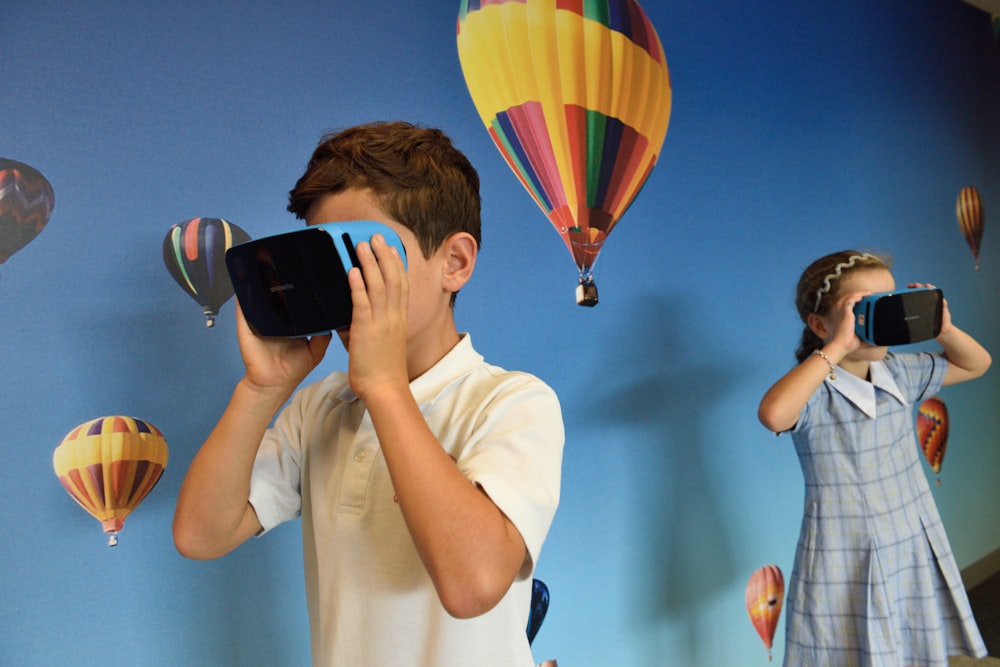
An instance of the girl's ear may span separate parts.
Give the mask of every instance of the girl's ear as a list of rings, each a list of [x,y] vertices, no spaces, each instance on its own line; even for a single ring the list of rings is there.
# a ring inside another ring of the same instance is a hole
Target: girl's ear
[[[806,323],[816,336],[817,336],[822,340],[827,340],[829,332],[825,318],[815,313],[810,313],[807,318]]]
[[[472,275],[477,257],[478,246],[473,236],[465,232],[458,232],[447,238],[443,244],[444,259],[442,279],[442,287],[449,292],[456,293],[468,282]]]

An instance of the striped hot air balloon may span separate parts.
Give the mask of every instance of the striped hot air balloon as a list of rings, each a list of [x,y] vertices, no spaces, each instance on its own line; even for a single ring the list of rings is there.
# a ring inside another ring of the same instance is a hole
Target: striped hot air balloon
[[[775,565],[766,565],[756,570],[749,578],[745,592],[745,600],[746,608],[753,626],[768,650],[768,656],[770,661],[773,638],[783,605],[784,587],[784,581],[782,571]]]
[[[598,300],[592,270],[605,241],[640,190],[655,165],[665,137],[671,111],[672,91],[664,50],[654,27],[636,0],[462,0],[457,25],[457,46],[462,70],[474,105],[500,153],[565,242],[579,269],[578,303],[594,306]]]
[[[163,258],[168,271],[180,287],[202,306],[207,327],[212,327],[221,306],[235,293],[225,263],[225,253],[230,247],[249,241],[249,235],[238,226],[223,219],[198,217],[173,225],[167,233],[163,241]]]
[[[921,448],[930,466],[936,474],[940,473],[947,446],[949,427],[949,418],[947,408],[944,402],[941,398],[934,396],[923,401],[918,408],[917,419],[917,433]],[[936,485],[941,486],[939,477]]]
[[[53,462],[55,472],[63,486],[73,499],[102,524],[105,533],[109,533],[109,546],[116,546],[126,517],[138,506],[158,482],[167,464],[168,448],[162,433],[150,423],[127,416],[106,416],[83,423],[69,432],[54,451]]]
[[[984,211],[982,199],[977,189],[971,186],[961,188],[956,203],[956,216],[961,232],[972,252],[975,263],[975,269],[979,271],[979,250],[983,235],[984,219]]]
[[[53,189],[45,177],[36,169],[26,164],[10,159],[0,158],[0,264],[5,263],[11,256],[33,240],[45,227],[53,210],[55,201]]]

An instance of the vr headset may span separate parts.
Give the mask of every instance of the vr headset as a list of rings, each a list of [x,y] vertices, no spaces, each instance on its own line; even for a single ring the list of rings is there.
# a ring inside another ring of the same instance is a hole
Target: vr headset
[[[865,297],[855,305],[856,333],[863,340],[876,346],[888,346],[914,343],[935,338],[940,332],[942,320],[943,294],[939,288],[915,288],[892,292],[877,293]]]
[[[302,337],[331,332],[351,325],[352,303],[347,277],[348,270],[359,265],[355,249],[358,243],[369,242],[374,234],[382,234],[389,245],[396,247],[406,266],[405,249],[399,237],[389,226],[373,221],[352,221],[315,225],[294,231],[258,239],[231,247],[226,253],[226,265],[240,306],[251,329],[259,335],[269,337]]]

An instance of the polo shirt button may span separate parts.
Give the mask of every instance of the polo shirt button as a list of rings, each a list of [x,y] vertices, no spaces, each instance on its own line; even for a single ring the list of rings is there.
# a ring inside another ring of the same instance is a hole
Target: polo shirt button
[[[366,455],[367,454],[363,451],[359,451],[354,457],[357,462],[361,462],[365,459]]]

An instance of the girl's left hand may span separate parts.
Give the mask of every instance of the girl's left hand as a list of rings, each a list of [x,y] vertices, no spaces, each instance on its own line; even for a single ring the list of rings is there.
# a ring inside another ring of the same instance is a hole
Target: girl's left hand
[[[942,298],[942,314],[941,329],[939,335],[945,334],[952,330],[954,326],[952,322],[948,305],[947,299]],[[908,288],[916,288],[935,289],[935,285],[928,283],[909,283]]]

